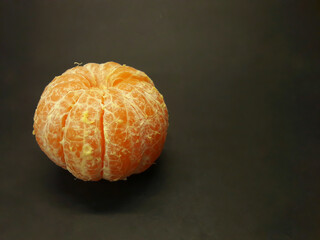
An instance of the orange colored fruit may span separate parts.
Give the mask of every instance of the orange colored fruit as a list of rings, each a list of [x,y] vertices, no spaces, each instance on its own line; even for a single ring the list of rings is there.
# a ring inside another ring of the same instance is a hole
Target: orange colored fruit
[[[52,80],[45,89],[38,104],[34,118],[34,134],[41,149],[54,163],[66,169],[78,178],[87,181],[96,181],[102,179],[113,181],[125,179],[130,175],[143,172],[151,166],[161,153],[166,137],[168,125],[168,111],[162,96],[155,87],[151,79],[143,72],[130,67],[113,62],[109,62],[102,64],[90,63],[72,68]]]

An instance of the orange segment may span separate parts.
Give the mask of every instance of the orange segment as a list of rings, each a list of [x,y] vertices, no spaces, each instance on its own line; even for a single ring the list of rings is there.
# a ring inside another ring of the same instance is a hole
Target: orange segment
[[[61,155],[60,145],[62,128],[64,127],[64,122],[63,118],[65,117],[64,113],[70,109],[69,105],[76,101],[77,96],[76,91],[88,88],[79,77],[71,78],[66,78],[61,76],[55,79],[57,80],[49,84],[42,95],[35,113],[34,122],[34,131],[40,147],[48,157],[58,165],[64,167],[65,167],[64,161]]]
[[[102,78],[102,74],[100,70],[100,64],[93,63],[89,63],[85,65],[84,64],[84,68],[86,68],[89,72],[91,76],[94,80],[96,83],[96,87],[100,86],[100,83]]]
[[[110,88],[105,97],[104,106],[104,134],[106,142],[105,141],[106,146],[105,151],[104,177],[113,180],[124,179],[133,173],[135,169],[139,164],[141,159],[141,148],[142,140],[141,142],[142,125],[140,120],[142,120],[143,116],[142,112],[137,111],[128,99],[124,97],[122,92],[114,88]]]
[[[49,158],[56,163],[56,164],[65,168],[66,167],[61,143],[63,139],[63,133],[67,116],[73,105],[78,99],[83,92],[83,90],[79,90],[75,91],[72,91],[68,93],[57,102],[51,110],[48,115],[48,119],[45,125],[43,130],[45,134],[46,147],[47,147],[46,151]]]
[[[109,77],[108,82],[108,86],[111,87],[115,86],[121,82],[121,81],[133,79],[131,80],[137,80],[147,82],[153,85],[153,83],[149,77],[143,72],[135,69],[131,67],[125,66],[121,66],[117,68],[116,68]]]
[[[101,101],[103,94],[102,90],[96,89],[86,91],[82,94],[71,110],[66,120],[63,142],[63,148],[67,169],[75,176],[84,180],[97,180],[101,179],[102,164],[101,157],[101,153],[103,150],[103,146],[101,146],[101,116],[102,112]]]
[[[81,66],[77,66],[77,67],[72,68],[63,73],[62,75],[73,74],[77,75],[84,78],[85,79],[89,82],[90,86],[95,87],[93,86],[97,86],[97,84],[96,80],[89,70],[86,68]]]
[[[167,127],[167,110],[164,102],[162,97],[155,87],[145,82],[137,81],[127,80],[119,84],[118,88],[124,92],[123,95],[128,97],[134,105],[136,109],[139,109],[143,114],[143,119],[139,121],[143,124],[142,137],[141,139],[143,147],[142,152],[142,159],[139,165],[135,170],[136,173],[141,172],[148,168],[159,156],[162,150],[163,145],[165,140]]]

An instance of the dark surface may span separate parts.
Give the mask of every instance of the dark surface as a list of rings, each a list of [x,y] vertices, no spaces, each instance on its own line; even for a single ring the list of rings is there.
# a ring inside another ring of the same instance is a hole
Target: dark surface
[[[242,239],[264,240],[319,239],[320,169],[320,121],[319,85],[320,67],[320,1],[167,1],[0,1],[1,76],[0,213],[0,240],[23,239],[213,239],[221,240]],[[164,96],[170,112],[170,126],[164,151],[157,164],[143,174],[131,177],[125,182],[110,183],[106,181],[93,183],[76,180],[67,172],[54,165],[41,151],[32,135],[33,114],[43,89],[53,78],[72,66],[74,62],[105,62],[112,60],[144,70],[154,81],[157,87]]]

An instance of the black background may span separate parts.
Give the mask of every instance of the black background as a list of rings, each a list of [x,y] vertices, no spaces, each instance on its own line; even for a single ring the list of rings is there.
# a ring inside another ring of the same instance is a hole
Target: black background
[[[319,239],[320,161],[319,101],[320,7],[319,1],[216,1],[0,1],[1,42],[0,191],[0,239],[212,239],[273,239],[278,240],[301,239]],[[167,141],[162,155],[155,165],[143,174],[130,177],[127,181],[112,183],[105,181],[96,183],[77,180],[70,174],[54,165],[41,151],[32,135],[33,114],[44,87],[57,75],[74,66],[74,62],[105,62],[111,60],[143,70],[151,77],[166,100],[170,115],[170,124]]]

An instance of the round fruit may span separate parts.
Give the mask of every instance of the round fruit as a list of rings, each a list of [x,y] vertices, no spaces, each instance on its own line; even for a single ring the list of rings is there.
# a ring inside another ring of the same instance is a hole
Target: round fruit
[[[113,181],[124,179],[133,174],[140,173],[148,169],[160,155],[166,138],[168,123],[168,111],[162,96],[155,87],[151,79],[143,72],[130,67],[113,62],[108,62],[103,64],[89,63],[83,66],[78,66],[70,69],[54,79],[45,89],[38,104],[34,117],[34,134],[41,149],[53,162],[71,172],[75,177],[87,181],[96,181],[102,179]]]

